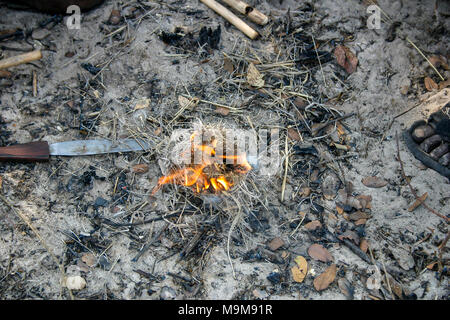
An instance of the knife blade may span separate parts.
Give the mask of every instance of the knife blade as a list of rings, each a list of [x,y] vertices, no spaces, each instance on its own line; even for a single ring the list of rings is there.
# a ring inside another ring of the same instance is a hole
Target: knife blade
[[[79,140],[53,143],[49,145],[47,142],[43,141],[33,142],[24,144],[20,144],[4,147],[0,147],[0,161],[12,160],[33,161],[48,161],[51,156],[82,156],[100,154],[124,152],[145,151],[151,147],[149,143],[141,139],[125,139],[114,141],[103,139],[98,140]]]

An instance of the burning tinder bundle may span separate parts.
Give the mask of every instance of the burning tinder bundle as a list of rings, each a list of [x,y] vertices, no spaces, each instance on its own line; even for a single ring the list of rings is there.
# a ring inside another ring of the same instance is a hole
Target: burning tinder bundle
[[[153,196],[164,184],[175,184],[190,188],[193,191],[198,194],[213,193],[218,193],[229,190],[239,182],[246,174],[252,170],[251,162],[255,162],[254,157],[248,154],[248,146],[257,142],[249,140],[246,148],[245,140],[238,134],[236,130],[228,130],[210,126],[197,125],[191,130],[185,129],[177,130],[173,133],[168,146],[168,159],[160,164],[165,175],[159,178],[158,183],[152,191]]]

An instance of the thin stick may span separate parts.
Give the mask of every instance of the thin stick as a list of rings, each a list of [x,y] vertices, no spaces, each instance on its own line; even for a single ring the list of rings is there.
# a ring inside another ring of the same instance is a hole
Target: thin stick
[[[263,25],[267,24],[269,20],[269,18],[261,12],[243,1],[237,0],[223,0],[223,3],[224,2],[234,9],[245,15],[249,17],[249,19],[258,24]]]
[[[42,54],[40,50],[37,50],[29,52],[26,53],[11,57],[0,60],[0,70],[3,69],[9,68],[15,66],[33,61],[38,60],[42,58]]]
[[[37,75],[35,70],[34,69],[32,73],[33,79],[33,97],[36,97],[37,95]]]
[[[259,34],[242,20],[235,15],[229,10],[214,0],[199,0],[220,15],[236,27],[251,39],[255,39]]]
[[[285,147],[285,167],[283,180],[282,185],[281,201],[283,202],[284,200],[285,187],[286,185],[287,175],[289,162],[288,147],[288,134],[286,134]]]
[[[406,39],[419,53],[429,64],[438,75],[441,79],[442,81],[446,81],[445,80],[443,77],[435,67],[430,61],[422,52],[407,36]]]

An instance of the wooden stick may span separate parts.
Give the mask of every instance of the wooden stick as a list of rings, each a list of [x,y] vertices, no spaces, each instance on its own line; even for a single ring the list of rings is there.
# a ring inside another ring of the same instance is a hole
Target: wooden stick
[[[234,9],[245,15],[249,17],[249,19],[258,24],[263,25],[267,24],[269,20],[269,18],[261,12],[258,10],[249,5],[243,1],[237,0],[223,0],[225,3]]]
[[[259,34],[253,29],[229,10],[214,0],[199,0],[220,15],[236,27],[251,39],[255,39]]]
[[[34,69],[32,73],[33,81],[33,89],[32,87],[33,91],[32,91],[33,93],[33,97],[36,97],[37,95],[37,75],[35,70]]]
[[[42,54],[40,50],[37,50],[29,52],[26,53],[11,57],[0,60],[0,70],[3,69],[9,68],[15,66],[33,61],[38,60],[42,58]]]

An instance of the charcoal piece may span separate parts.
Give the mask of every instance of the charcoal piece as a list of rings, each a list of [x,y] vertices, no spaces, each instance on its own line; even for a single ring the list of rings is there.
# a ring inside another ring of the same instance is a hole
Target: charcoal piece
[[[198,42],[200,46],[202,46],[207,45],[209,48],[214,49],[218,49],[218,45],[220,41],[221,33],[221,29],[220,24],[214,31],[213,29],[204,27],[200,30],[199,35]]]
[[[294,153],[297,155],[312,155],[316,156],[318,155],[318,151],[317,150],[313,145],[309,146],[305,146],[295,145],[293,149],[294,149]]]
[[[90,63],[82,63],[81,65],[82,67],[93,75],[97,75],[101,70],[102,69],[94,66]]]

